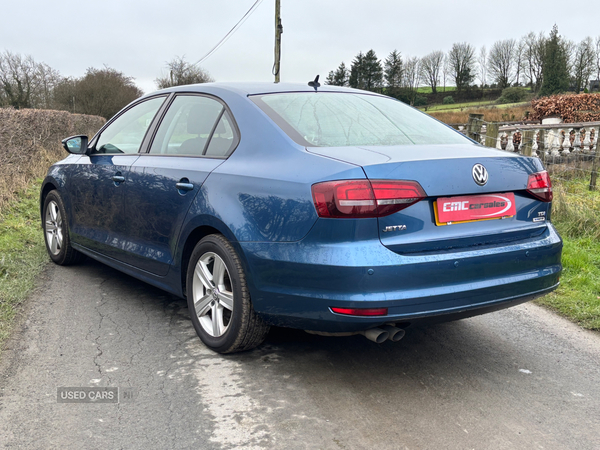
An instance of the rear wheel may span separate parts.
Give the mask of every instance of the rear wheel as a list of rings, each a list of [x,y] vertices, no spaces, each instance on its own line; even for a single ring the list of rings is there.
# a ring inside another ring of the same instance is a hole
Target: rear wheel
[[[196,246],[190,258],[187,274],[187,299],[192,321],[198,335],[205,345],[218,353],[231,353],[251,349],[263,342],[269,328],[253,309],[246,283],[246,279],[240,260],[231,244],[221,235],[214,234],[203,238]]]
[[[85,259],[84,255],[72,248],[69,236],[67,214],[61,197],[54,189],[45,197],[43,212],[43,225],[44,235],[47,251],[50,257],[56,264],[63,265],[69,265],[78,263]]]

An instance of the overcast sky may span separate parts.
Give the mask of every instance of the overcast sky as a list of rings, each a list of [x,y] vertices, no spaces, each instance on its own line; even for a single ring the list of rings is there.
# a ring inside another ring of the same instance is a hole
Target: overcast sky
[[[317,74],[323,79],[343,61],[348,65],[358,52],[374,49],[381,60],[396,48],[404,56],[423,56],[433,50],[447,51],[454,42],[469,42],[478,48],[484,44],[489,48],[497,40],[520,37],[530,31],[548,33],[555,22],[559,27],[560,34],[577,43],[590,34],[593,38],[600,33],[598,15],[587,6],[554,0],[504,0],[500,1],[446,0],[437,1],[361,0],[280,0],[283,26],[281,80],[307,82]],[[109,66],[135,78],[139,87],[146,92],[155,91],[154,78],[166,72],[165,63],[178,55],[193,63],[208,52],[238,21],[256,0],[101,0],[7,0],[3,5],[0,20],[0,49],[32,56],[37,62],[45,62],[66,76],[82,76],[88,67]],[[275,0],[263,0],[255,11],[228,41],[201,65],[218,81],[272,81]]]

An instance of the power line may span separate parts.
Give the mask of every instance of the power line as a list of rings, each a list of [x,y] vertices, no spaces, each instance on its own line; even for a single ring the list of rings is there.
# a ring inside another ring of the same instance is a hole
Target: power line
[[[235,32],[252,13],[263,0],[256,0],[254,4],[250,8],[244,15],[236,24],[216,45],[205,55],[195,63],[192,65],[194,66],[199,64],[206,59],[216,51],[220,46],[224,44],[227,39]]]

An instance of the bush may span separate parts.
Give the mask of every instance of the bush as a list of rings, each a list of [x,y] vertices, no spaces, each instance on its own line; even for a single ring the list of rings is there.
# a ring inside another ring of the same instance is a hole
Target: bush
[[[443,102],[441,102],[445,105],[450,104],[454,104],[455,102],[453,96],[447,96],[443,98]]]
[[[72,114],[65,111],[25,109],[17,110],[6,108],[0,108],[0,212],[5,204],[14,198],[19,191],[27,186],[34,180],[45,175],[49,166],[58,160],[68,156],[61,144],[61,139],[78,134],[87,134],[91,138],[106,121],[101,117]]]
[[[425,106],[427,105],[427,101],[426,97],[422,96],[416,96],[415,100],[414,101],[414,105],[412,105],[416,107],[419,106]]]
[[[504,89],[501,96],[498,100],[498,103],[502,104],[522,102],[526,100],[529,94],[528,90],[526,88],[516,87],[510,87]]]

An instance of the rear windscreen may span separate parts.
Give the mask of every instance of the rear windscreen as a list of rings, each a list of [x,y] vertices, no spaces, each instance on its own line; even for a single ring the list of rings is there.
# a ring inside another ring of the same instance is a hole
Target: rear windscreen
[[[387,97],[366,94],[319,92],[299,92],[258,95],[249,97],[298,144],[312,147],[416,145],[429,144],[456,144],[472,142],[462,135],[443,124],[397,100]]]

